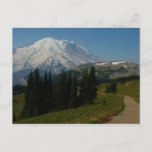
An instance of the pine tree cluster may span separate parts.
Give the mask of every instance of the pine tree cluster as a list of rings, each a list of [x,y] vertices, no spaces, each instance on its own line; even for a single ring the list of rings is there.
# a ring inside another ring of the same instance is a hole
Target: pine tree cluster
[[[109,92],[113,93],[116,93],[117,91],[117,83],[116,82],[112,82],[112,83],[109,84],[111,85],[107,85],[105,92],[106,93],[111,93]]]
[[[91,67],[89,70],[85,69],[82,75],[82,78],[79,86],[78,83],[77,76],[75,72],[73,74],[70,70],[67,76],[64,70],[61,71],[58,82],[55,86],[52,81],[52,77],[50,71],[49,73],[45,72],[44,76],[42,77],[41,78],[39,70],[38,68],[33,71],[30,72],[25,90],[25,103],[21,114],[21,118],[25,118],[40,115],[46,113],[64,109],[71,108],[75,108],[85,104],[92,104],[94,99],[96,98],[97,93],[97,81],[95,75],[95,68]]]

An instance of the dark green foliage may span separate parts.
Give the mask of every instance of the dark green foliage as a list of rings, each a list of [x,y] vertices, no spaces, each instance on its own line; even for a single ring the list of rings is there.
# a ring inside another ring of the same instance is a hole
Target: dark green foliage
[[[70,70],[67,76],[64,70],[62,70],[57,83],[56,85],[52,83],[52,79],[50,71],[48,74],[45,70],[44,76],[42,78],[40,75],[38,68],[34,70],[34,72],[31,71],[28,78],[27,85],[25,91],[25,103],[20,118],[25,118],[43,114],[51,111],[55,111],[69,108],[73,108],[86,104],[91,104],[96,97],[97,88],[96,87],[97,83],[95,75],[95,69],[93,66],[89,71],[86,69],[83,74],[80,86],[80,91],[78,91],[78,84],[77,77],[76,73],[71,73],[71,71]]]
[[[108,78],[110,79],[103,79],[98,82],[100,82],[104,83],[107,82],[111,83],[114,82],[118,83],[116,82],[125,83],[128,81],[133,80],[139,80],[140,77],[135,75],[132,76],[124,77],[113,79]]]
[[[21,118],[24,118],[34,116],[47,112],[47,108],[46,107],[47,103],[45,102],[48,102],[47,98],[42,98],[47,96],[44,95],[43,97],[43,93],[46,92],[44,88],[47,88],[48,82],[47,77],[44,78],[44,83],[42,83],[42,82],[39,71],[38,69],[35,69],[33,73],[32,70],[29,75],[25,92],[25,102],[22,113],[21,114]],[[47,86],[42,86],[45,85]]]
[[[117,85],[114,81],[112,84],[111,82],[111,92],[116,93],[117,91]]]
[[[70,95],[69,106],[70,108],[74,108],[79,106],[77,92],[77,77],[75,72],[72,80],[71,91]]]
[[[106,100],[107,99],[103,98],[102,103],[104,106],[106,104]]]
[[[116,93],[117,91],[117,83],[116,82],[112,82],[112,83],[109,84],[111,85],[107,85],[105,92],[106,93],[111,93],[109,92],[113,93]]]
[[[13,86],[13,95],[17,95],[23,93],[25,90],[25,86],[20,85],[17,85]]]
[[[95,74],[95,67],[94,66],[90,68],[89,79],[89,86],[88,90],[89,88],[88,93],[89,103],[93,103],[93,100],[96,98],[97,94],[97,86],[96,88],[97,82]]]
[[[33,105],[34,107],[33,98],[33,93],[34,79],[33,72],[31,71],[28,78],[27,85],[25,91],[25,102],[22,113],[21,114],[21,118],[24,118],[32,116],[33,112],[33,107],[34,109]]]
[[[49,72],[48,81],[48,95],[49,103],[48,107],[50,107],[47,109],[51,110],[49,109],[53,109],[53,103],[54,105],[53,100],[53,86],[52,79],[51,72]]]
[[[49,101],[50,103],[49,98],[49,82],[46,70],[44,76],[44,78],[42,84],[42,88],[43,98],[43,102],[41,103],[42,107],[41,105],[42,113],[47,113],[49,110]]]
[[[43,103],[42,92],[42,81],[40,77],[40,74],[38,68],[34,70],[34,77],[33,92],[33,97],[32,99],[34,106],[33,112],[34,110],[33,116],[38,115],[43,113],[43,110],[41,106],[43,105],[42,101]]]
[[[86,68],[82,75],[82,78],[80,84],[80,96],[79,97],[80,105],[87,104],[89,99],[88,97],[89,89],[89,82],[88,71]]]
[[[70,102],[71,98],[70,100],[71,96],[70,98],[71,93],[72,89],[71,91],[72,87],[72,83],[71,70],[70,70],[68,75],[67,82],[67,90],[68,100],[67,98],[68,101],[66,102],[70,103]],[[70,106],[69,104],[68,106]]]
[[[87,69],[85,69],[85,71],[83,73],[81,82],[80,87],[80,104],[90,104],[94,102],[92,101],[96,98],[97,92],[97,82],[95,74],[95,67],[91,67],[90,70],[90,71],[89,73]]]
[[[68,93],[67,88],[67,82],[65,72],[66,71],[62,70],[60,75],[58,84],[57,93],[57,107],[60,109],[64,109],[68,107],[68,98],[67,91]]]
[[[111,92],[110,87],[110,85],[107,85],[105,92],[106,93],[107,93]]]

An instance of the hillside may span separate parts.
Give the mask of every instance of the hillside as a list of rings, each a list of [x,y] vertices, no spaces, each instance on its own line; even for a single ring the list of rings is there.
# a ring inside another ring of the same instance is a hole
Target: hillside
[[[89,68],[88,69],[92,66],[94,66],[96,70],[96,76],[98,80],[108,80],[120,78],[124,77],[135,76],[139,76],[139,65],[135,64],[136,63],[124,61],[118,62],[114,61],[116,62],[101,62],[91,63],[80,65],[72,69],[73,72],[76,72],[79,77],[80,80],[80,76],[85,69],[85,68]]]
[[[61,123],[103,123],[104,119],[110,114],[115,114],[115,115],[121,111],[124,108],[123,99],[120,95],[122,96],[126,95],[132,97],[137,101],[139,102],[139,80],[132,80],[124,83],[124,84],[119,82],[117,83],[118,89],[117,94],[111,94],[113,93],[107,94],[104,93],[107,85],[107,83],[102,83],[98,88],[98,93],[97,98],[94,102],[96,103],[92,105],[85,105],[78,108],[64,110],[56,112],[46,114],[35,117],[20,120],[14,123]],[[21,103],[23,102],[23,98],[19,100],[22,102]],[[14,113],[15,112],[16,108],[14,108]],[[105,103],[104,105],[104,101],[106,101]],[[18,98],[19,99],[19,95]]]
[[[51,123],[62,123],[60,124],[67,123],[75,123],[73,124],[80,123],[101,123],[104,118],[110,114],[116,114],[123,109],[123,106],[122,97],[119,97],[115,95],[110,95],[100,98],[100,93],[99,91],[99,95],[96,101],[96,104],[90,105],[82,106],[78,108],[64,110],[56,112],[46,114],[35,117],[19,120],[19,121],[15,123],[44,123],[42,124],[46,123],[50,124]],[[103,104],[103,100],[106,100],[106,104]]]
[[[19,119],[21,113],[25,102],[25,97],[23,92],[22,94],[18,95],[14,95],[13,98],[13,112],[15,115],[17,120],[18,119]]]

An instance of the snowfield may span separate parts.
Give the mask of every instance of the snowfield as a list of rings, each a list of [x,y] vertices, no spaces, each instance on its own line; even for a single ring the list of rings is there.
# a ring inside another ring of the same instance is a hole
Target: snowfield
[[[108,62],[104,63],[97,63],[94,65],[99,66],[104,65],[108,63]]]
[[[58,68],[57,67],[62,65],[64,68],[69,69],[75,66],[82,64],[89,63],[98,62],[102,61],[102,59],[98,57],[94,56],[86,49],[82,46],[78,44],[73,41],[59,40],[57,40],[53,38],[45,38],[43,39],[38,41],[31,45],[28,45],[22,48],[17,48],[14,53],[13,56],[13,72],[17,72],[24,69],[29,69],[43,66],[44,68],[47,66],[54,67]]]
[[[129,68],[125,65],[123,65],[124,68]]]
[[[46,70],[51,70],[52,74],[56,74],[60,73],[62,68],[63,69],[68,70],[79,65],[89,63],[102,62],[103,60],[102,59],[91,54],[87,49],[73,41],[59,40],[57,40],[53,38],[44,38],[32,44],[28,45],[27,45],[22,48],[13,49],[13,84],[22,83],[24,82],[24,78],[29,72],[31,70],[38,67],[41,71]]]
[[[125,63],[125,61],[121,62],[112,62],[112,65],[117,65],[121,63]]]

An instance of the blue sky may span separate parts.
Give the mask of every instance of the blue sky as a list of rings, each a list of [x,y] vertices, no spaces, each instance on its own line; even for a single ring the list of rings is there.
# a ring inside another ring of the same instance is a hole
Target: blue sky
[[[65,40],[74,41],[82,45],[91,52],[95,55],[101,57],[106,60],[115,61],[122,61],[126,60],[128,61],[132,61],[139,64],[140,41],[140,29],[138,28],[14,28],[13,31],[13,48],[23,47],[23,46],[27,44],[36,42],[38,40],[43,39],[41,38],[51,37],[55,38],[59,40]]]

